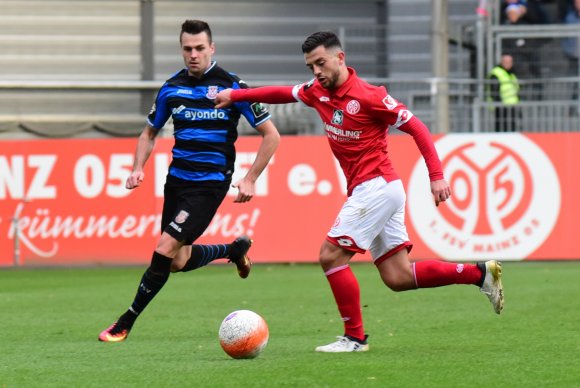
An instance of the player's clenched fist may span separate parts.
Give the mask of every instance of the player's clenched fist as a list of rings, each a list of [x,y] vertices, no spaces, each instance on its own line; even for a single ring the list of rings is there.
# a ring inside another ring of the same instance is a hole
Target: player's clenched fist
[[[216,109],[226,108],[227,107],[231,106],[232,103],[231,98],[231,93],[232,89],[225,89],[220,92],[219,92],[214,101]]]
[[[126,184],[126,188],[130,190],[140,186],[140,185],[144,178],[144,173],[141,171],[137,172],[132,172],[130,176],[127,179]]]

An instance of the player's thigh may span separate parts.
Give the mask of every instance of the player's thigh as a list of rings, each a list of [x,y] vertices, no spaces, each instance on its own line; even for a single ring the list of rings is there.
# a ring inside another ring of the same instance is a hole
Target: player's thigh
[[[371,247],[372,242],[381,231],[384,225],[395,210],[391,197],[392,186],[381,177],[377,177],[358,185],[353,191],[352,195],[346,201],[340,211],[333,226],[327,235],[327,239],[335,245],[340,246],[350,251],[363,253]]]
[[[197,186],[179,189],[179,195],[176,196],[176,203],[168,206],[173,212],[171,218],[167,215],[164,223],[162,223],[164,227],[163,231],[169,234],[185,245],[191,244],[200,237],[209,225],[226,195],[230,184],[222,182],[213,186]]]
[[[179,204],[179,198],[180,188],[175,186],[171,186],[166,184],[164,188],[164,198],[162,210],[161,225],[161,229],[160,229],[162,233],[169,224],[176,213],[176,210]]]
[[[389,254],[394,252],[403,246],[411,246],[409,239],[405,223],[405,209],[406,197],[401,180],[390,182],[391,188],[389,195],[389,199],[388,208],[390,209],[389,216],[381,226],[379,231],[370,245],[369,249],[374,262]]]
[[[155,251],[162,255],[172,259],[175,259],[183,245],[183,241],[179,241],[169,234],[164,232],[159,239],[156,246]]]

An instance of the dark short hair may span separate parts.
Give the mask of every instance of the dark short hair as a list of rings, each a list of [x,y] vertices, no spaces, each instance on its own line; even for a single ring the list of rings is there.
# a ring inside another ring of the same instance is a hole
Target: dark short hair
[[[314,33],[307,37],[302,46],[302,53],[308,53],[312,51],[316,48],[322,45],[327,49],[330,48],[342,48],[340,41],[336,34],[330,31],[320,31]]]
[[[182,37],[183,33],[194,34],[198,34],[204,32],[206,32],[210,43],[212,43],[212,33],[210,28],[207,22],[199,20],[185,20],[181,27],[180,42]]]

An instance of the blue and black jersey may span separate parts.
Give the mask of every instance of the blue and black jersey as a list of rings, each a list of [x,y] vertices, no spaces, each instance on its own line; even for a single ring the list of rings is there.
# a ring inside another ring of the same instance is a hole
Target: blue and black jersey
[[[234,169],[235,153],[234,144],[238,136],[237,125],[242,114],[254,128],[269,119],[271,114],[259,103],[238,102],[225,109],[216,109],[213,100],[220,91],[229,88],[235,89],[248,88],[246,84],[235,75],[226,71],[213,62],[200,80],[189,75],[186,68],[171,77],[160,89],[155,102],[148,117],[148,124],[159,131],[171,116],[173,119],[175,143],[172,151],[173,156],[168,175],[188,182],[225,181],[230,180]]]

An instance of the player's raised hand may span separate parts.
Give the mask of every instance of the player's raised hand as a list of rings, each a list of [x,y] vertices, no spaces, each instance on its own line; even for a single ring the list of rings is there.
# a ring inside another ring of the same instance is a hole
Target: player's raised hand
[[[144,179],[144,175],[143,171],[133,171],[127,179],[126,184],[126,188],[130,190],[140,186],[141,183]]]
[[[217,109],[226,108],[232,105],[231,97],[231,93],[232,89],[225,89],[220,92],[219,92],[214,101],[215,103],[215,108]]]
[[[233,202],[237,203],[242,203],[250,201],[254,195],[255,185],[251,180],[244,178],[231,185],[238,189],[238,194]]]
[[[451,197],[451,190],[447,182],[443,179],[439,180],[433,181],[431,183],[431,191],[434,197],[436,207],[440,205],[438,204],[445,201]]]

